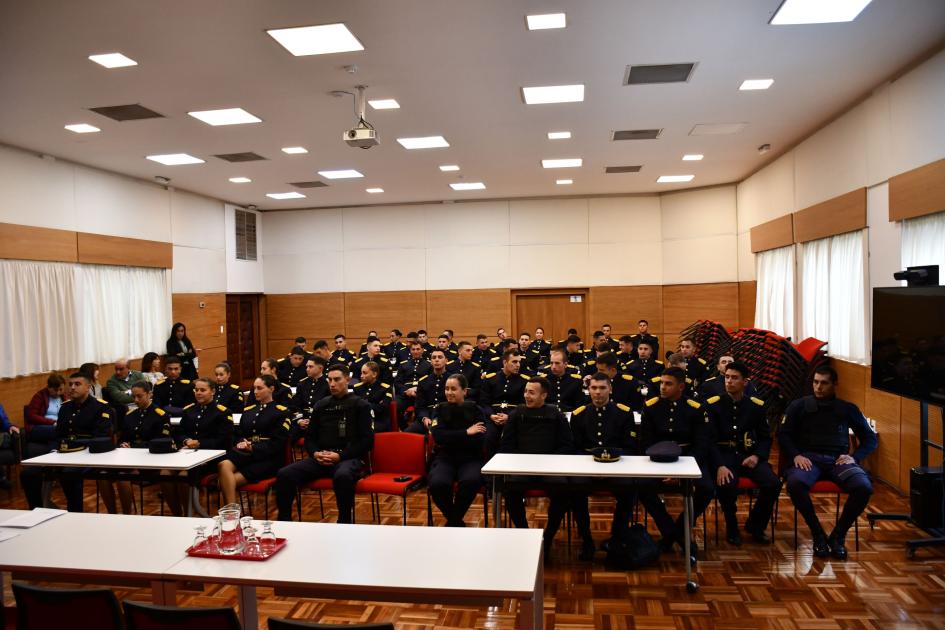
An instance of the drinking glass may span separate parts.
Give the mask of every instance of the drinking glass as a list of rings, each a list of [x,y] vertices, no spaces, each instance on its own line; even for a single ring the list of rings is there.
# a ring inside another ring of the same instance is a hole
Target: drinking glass
[[[202,525],[194,528],[196,533],[194,540],[192,544],[192,548],[196,550],[199,547],[206,544],[208,540],[206,534],[206,526]]]
[[[267,520],[262,522],[263,530],[259,537],[261,548],[265,553],[270,553],[274,551],[277,543],[276,536],[272,529],[272,521]]]

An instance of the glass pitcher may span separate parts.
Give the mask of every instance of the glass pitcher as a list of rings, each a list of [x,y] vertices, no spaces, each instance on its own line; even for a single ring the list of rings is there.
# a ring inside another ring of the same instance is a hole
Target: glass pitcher
[[[241,511],[238,504],[229,504],[219,509],[218,513],[221,519],[221,526],[218,544],[220,553],[228,555],[238,554],[242,551],[244,544],[244,539],[240,523]]]

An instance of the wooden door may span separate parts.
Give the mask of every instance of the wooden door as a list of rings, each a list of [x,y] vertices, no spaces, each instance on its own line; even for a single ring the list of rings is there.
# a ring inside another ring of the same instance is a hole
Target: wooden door
[[[250,388],[258,372],[260,362],[259,329],[259,295],[227,295],[226,315],[227,319],[227,356],[232,368],[231,381],[244,389]]]
[[[553,344],[566,338],[568,328],[575,328],[584,341],[587,335],[587,289],[563,289],[561,290],[531,290],[513,291],[513,330],[509,333],[517,336],[520,332],[525,331],[533,334],[536,327],[541,326],[545,331],[545,338]]]

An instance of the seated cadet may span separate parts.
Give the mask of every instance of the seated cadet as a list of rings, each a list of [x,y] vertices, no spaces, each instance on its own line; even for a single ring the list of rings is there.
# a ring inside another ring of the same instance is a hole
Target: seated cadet
[[[489,419],[485,441],[486,457],[491,458],[498,450],[503,428],[507,421],[509,412],[518,405],[524,403],[524,394],[525,386],[529,378],[519,373],[521,358],[517,350],[505,350],[502,356],[502,369],[497,372],[484,374],[480,394],[479,404]]]
[[[598,355],[609,350],[609,346],[603,332],[598,330],[593,333],[592,338],[592,347],[584,351],[584,366],[582,372],[583,377],[590,376],[597,372],[596,363],[596,359]]]
[[[437,337],[436,348],[442,350],[447,358],[447,362],[456,360],[458,357],[458,353],[450,348],[451,343],[449,336],[445,334],[442,334]]]
[[[505,329],[500,326],[496,331],[497,340],[492,346],[495,354],[501,355],[506,347],[506,340],[509,338]]]
[[[326,364],[330,358],[332,353],[326,341],[322,339],[315,342],[314,347],[313,345],[312,355],[320,357],[326,361]]]
[[[364,400],[348,391],[349,379],[347,366],[336,364],[328,368],[329,397],[324,398],[316,404],[311,421],[305,431],[305,447],[309,457],[280,468],[275,487],[279,521],[292,521],[292,506],[301,485],[322,477],[332,477],[339,512],[338,523],[351,523],[353,519],[355,486],[364,469],[364,461],[374,444],[373,415],[370,405]]]
[[[395,358],[398,371],[400,366],[412,356],[411,347],[414,342],[417,342],[417,333],[414,331],[409,331],[406,336],[406,340],[402,345],[402,347],[398,350]],[[423,353],[421,347],[421,358],[424,358]]]
[[[675,441],[682,449],[684,455],[694,456],[699,464],[703,474],[701,478],[693,481],[694,497],[694,509],[690,516],[693,522],[701,515],[711,501],[715,488],[714,480],[708,475],[706,462],[708,434],[708,418],[701,404],[684,396],[685,384],[685,374],[680,368],[670,367],[662,373],[660,385],[660,396],[647,400],[644,407],[639,433],[642,453],[659,441]],[[652,516],[662,536],[661,546],[664,551],[670,551],[674,543],[683,544],[684,527],[691,526],[683,523],[682,513],[674,523],[658,493],[658,480],[639,481],[639,495],[641,502]]]
[[[227,450],[231,448],[234,423],[231,409],[224,405],[215,402],[214,386],[208,378],[196,378],[194,382],[194,391],[195,403],[185,406],[180,424],[172,432],[178,448],[217,450]],[[163,498],[174,516],[182,516],[187,513],[190,496],[189,489],[177,482],[166,481],[161,484]],[[216,464],[207,464],[198,468],[180,472],[165,472],[161,474],[165,479],[181,476],[188,477],[190,486],[196,486],[200,479],[216,470]]]
[[[686,371],[687,366],[687,362],[682,353],[677,352],[669,355],[666,362],[668,367],[674,367]],[[688,399],[697,397],[696,387],[696,383],[687,375],[685,379],[685,386],[684,397]],[[650,381],[658,385],[660,381],[655,379]]]
[[[327,363],[321,356],[313,356],[306,361],[306,377],[300,381],[296,392],[291,401],[290,408],[302,415],[299,425],[303,430],[306,426],[316,403],[323,398],[329,395],[327,379],[324,374]]]
[[[615,402],[611,397],[611,380],[606,374],[599,372],[591,376],[589,386],[590,404],[575,410],[572,415],[571,426],[575,448],[578,453],[587,453],[598,447],[616,447],[626,454],[636,453],[636,435],[633,416],[630,407]],[[609,479],[609,484],[615,488],[614,493],[616,504],[611,527],[611,537],[620,539],[627,532],[634,502],[633,481],[629,479]],[[585,493],[571,497],[574,516],[584,543],[580,558],[585,561],[594,559],[595,546],[591,535],[588,505],[588,495]]]
[[[725,392],[720,396],[712,396],[704,401],[710,421],[711,439],[709,450],[710,473],[715,475],[717,496],[725,517],[728,543],[739,546],[742,541],[739,531],[736,510],[739,477],[747,477],[759,486],[759,492],[744,527],[758,544],[770,544],[770,540],[765,533],[781,488],[781,482],[767,461],[771,445],[771,438],[763,400],[747,396],[746,390],[748,370],[743,363],[729,362],[724,373]]]
[[[496,373],[502,370],[503,361],[503,354],[508,350],[513,350],[520,355],[518,340],[510,337],[507,337],[498,344],[501,350],[490,359],[489,363],[483,366],[483,374]],[[528,372],[527,368],[523,369],[520,365],[519,373],[524,375]]]
[[[373,362],[377,364],[379,368],[379,380],[389,385],[393,383],[392,371],[388,360],[381,352],[381,343],[376,337],[367,341],[365,353],[357,359],[351,366],[352,381],[356,382],[360,380],[361,370],[362,366],[368,362]]]
[[[596,364],[600,372],[604,373],[611,381],[611,397],[614,402],[622,404],[635,411],[642,410],[644,400],[639,391],[639,384],[631,374],[620,374],[618,370],[616,355],[608,351],[598,355]]]
[[[481,384],[481,379],[482,369],[481,365],[473,360],[473,347],[471,343],[467,341],[460,341],[457,347],[458,358],[453,367],[454,372],[464,374],[467,384],[465,395],[465,399],[474,402],[478,401],[479,391]]]
[[[641,392],[645,398],[648,394],[643,389],[658,388],[659,378],[665,368],[664,363],[656,358],[653,352],[653,347],[649,341],[642,341],[634,348],[637,356],[624,370],[635,377],[641,384]]]
[[[651,350],[651,355],[654,359],[659,357],[659,342],[657,337],[649,333],[648,328],[648,322],[644,319],[640,319],[638,323],[638,333],[631,336],[636,352],[635,358],[640,358],[638,350],[641,343],[645,342],[649,343]]]
[[[679,346],[679,350],[686,362],[686,376],[693,381],[694,387],[698,387],[708,374],[708,363],[697,355],[697,348],[694,340],[687,338],[680,341]]]
[[[425,358],[429,359],[431,353],[435,348],[435,346],[429,342],[428,338],[427,331],[422,329],[417,331],[418,340],[423,348]]]
[[[340,364],[350,367],[355,359],[354,355],[347,347],[346,337],[342,334],[339,334],[334,337],[335,349],[329,358],[329,365]]]
[[[280,382],[284,383],[290,387],[296,387],[299,381],[305,377],[305,364],[306,354],[303,348],[299,346],[294,346],[290,352],[289,356],[278,360],[276,368],[276,375]]]
[[[583,381],[579,374],[568,372],[565,358],[566,352],[562,349],[557,347],[550,352],[550,364],[547,371],[537,375],[546,379],[549,387],[547,402],[557,407],[561,412],[570,412],[584,404],[586,397],[583,391]]]
[[[214,367],[213,402],[216,405],[221,405],[225,407],[232,413],[241,413],[245,406],[244,397],[238,385],[230,383],[231,373],[231,368],[229,364],[225,362],[221,362]]]
[[[579,336],[575,334],[570,334],[564,342],[567,353],[568,366],[578,373],[583,375],[584,369],[585,354],[581,347],[582,344]]]
[[[531,344],[539,354],[541,358],[539,362],[539,366],[545,366],[550,356],[551,344],[545,337],[545,332],[542,326],[538,326],[535,330],[534,337]]]
[[[155,405],[152,400],[152,385],[146,380],[140,380],[131,386],[134,408],[126,408],[124,416],[120,422],[117,441],[119,448],[148,448],[151,440],[171,435],[170,415]],[[97,484],[108,513],[115,514],[117,510],[114,483],[110,480],[99,480]],[[117,481],[118,496],[123,514],[132,514],[133,490],[130,481]]]
[[[837,373],[831,366],[821,366],[815,370],[813,378],[813,395],[797,399],[788,405],[778,433],[781,456],[793,464],[784,471],[785,484],[792,501],[807,523],[812,535],[814,556],[825,557],[831,554],[838,559],[846,559],[845,537],[849,529],[867,506],[873,490],[868,474],[860,467],[860,462],[877,448],[877,437],[856,405],[836,397]],[[820,523],[809,495],[811,486],[821,477],[834,481],[848,496],[834,529],[828,537]],[[860,445],[849,455],[849,432],[851,428]]]
[[[611,337],[612,328],[610,324],[606,323],[601,325],[601,330],[606,340],[607,345],[610,352],[616,353],[620,350],[620,346],[618,342]]]
[[[155,404],[173,416],[180,416],[183,408],[194,401],[191,381],[180,377],[182,365],[181,359],[175,356],[168,356],[165,361],[165,378],[157,382],[153,389],[153,399]]]
[[[131,390],[133,385],[138,382],[145,379],[141,372],[130,369],[130,364],[128,358],[120,358],[115,361],[114,366],[115,373],[107,380],[104,390],[103,397],[117,406],[126,408],[130,405],[134,404],[133,396]]]
[[[380,339],[376,330],[370,330],[367,335],[365,343],[362,344],[357,354],[357,358],[363,356],[367,351],[367,347],[372,338]]]
[[[274,358],[267,358],[262,361],[260,367],[260,376],[270,375],[275,382],[275,387],[273,397],[273,402],[289,408],[293,397],[290,386],[278,380],[276,365],[277,364]],[[257,405],[257,401],[255,397],[255,388],[252,388],[246,400],[246,407]]]
[[[449,349],[453,351],[454,353],[458,352],[458,345],[454,341],[455,332],[451,329],[444,329],[443,334],[447,335],[449,342]]]
[[[60,406],[53,439],[47,446],[46,450],[53,450],[64,446],[69,447],[79,441],[102,437],[110,437],[112,430],[112,421],[110,417],[110,408],[104,400],[94,398],[90,394],[92,382],[87,373],[75,372],[69,378],[69,399]],[[61,486],[66,497],[68,510],[72,512],[83,512],[83,469],[65,468],[58,470]],[[43,507],[42,491],[44,471],[38,467],[22,467],[21,480],[30,508]]]
[[[628,373],[628,369],[632,363],[635,357],[633,341],[631,335],[624,335],[620,337],[618,344],[618,350],[616,354],[620,371],[623,372]]]
[[[389,337],[390,341],[382,346],[382,352],[388,359],[392,365],[397,365],[399,352],[406,347],[404,343],[401,342],[402,334],[399,329],[391,329]]]
[[[445,383],[450,373],[446,370],[447,360],[444,351],[438,348],[430,354],[430,360],[432,367],[431,371],[420,378],[418,382],[415,403],[415,421],[404,430],[414,433],[426,434],[429,430],[437,406],[446,400],[445,395]]]
[[[307,349],[307,341],[305,337],[301,336],[297,336],[294,341],[294,347],[298,347],[302,349],[304,358],[303,362],[313,355]],[[291,351],[290,352],[285,358],[289,358]]]
[[[373,412],[375,432],[386,432],[391,430],[390,415],[390,404],[393,400],[392,389],[390,385],[379,381],[380,366],[375,362],[370,361],[361,364],[360,381],[353,386],[353,393],[369,403]]]
[[[289,408],[275,402],[273,398],[278,383],[272,374],[265,374],[254,379],[253,390],[255,402],[244,410],[240,423],[235,432],[235,444],[218,465],[219,485],[226,504],[238,501],[237,490],[239,486],[273,477],[285,463],[286,445],[290,429]]]
[[[502,434],[499,453],[548,454],[574,454],[574,447],[570,427],[563,413],[554,406],[546,404],[549,383],[543,378],[537,377],[526,383],[523,395],[525,403],[512,409]],[[562,490],[549,490],[550,500],[547,525],[543,535],[545,550],[548,551],[568,507],[568,498],[566,490],[567,479],[562,477],[508,477],[507,482],[513,485],[505,490],[505,503],[511,520],[516,528],[527,528],[523,487],[530,483],[561,484]]]
[[[519,336],[519,349],[522,356],[522,372],[531,375],[536,375],[542,363],[542,356],[537,347],[533,346],[531,335],[527,332],[522,332]]]
[[[395,380],[395,399],[398,415],[398,422],[402,431],[406,426],[405,413],[410,406],[416,407],[416,401],[417,389],[420,378],[432,371],[432,365],[423,355],[423,348],[415,338],[410,344],[410,356],[399,364],[397,376]]]
[[[55,425],[58,418],[59,409],[65,400],[65,379],[57,373],[51,373],[47,378],[46,387],[36,392],[33,396],[27,408],[25,421],[26,441],[26,458],[41,455],[48,451],[49,443],[55,439],[56,433]]]
[[[730,355],[723,355],[719,357],[716,367],[716,374],[706,379],[700,384],[698,398],[703,401],[714,396],[721,396],[726,393],[725,384],[726,366],[735,361],[734,357]],[[748,397],[756,396],[756,389],[752,380],[746,380],[744,394]]]
[[[472,360],[485,368],[490,362],[492,357],[496,356],[496,352],[492,345],[489,343],[486,335],[479,333],[481,334],[477,334],[476,342],[476,346],[474,350]]]
[[[429,475],[429,491],[431,499],[445,517],[447,527],[464,527],[464,517],[483,484],[482,474],[484,434],[486,430],[485,417],[481,409],[474,402],[464,400],[468,383],[462,373],[454,373],[447,378],[445,389],[446,401],[438,405],[431,429],[434,442],[434,449]],[[458,485],[454,495],[453,488],[454,482]]]

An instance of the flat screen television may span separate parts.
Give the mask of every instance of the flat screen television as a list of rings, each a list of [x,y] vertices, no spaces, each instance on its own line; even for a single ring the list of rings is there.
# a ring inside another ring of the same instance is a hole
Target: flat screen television
[[[941,407],[945,405],[945,286],[873,288],[872,346],[872,387],[881,390]]]

